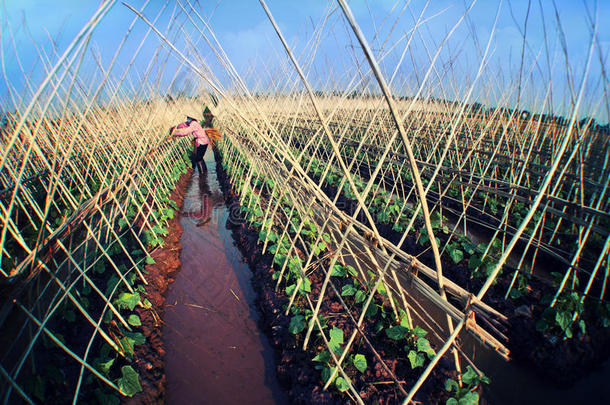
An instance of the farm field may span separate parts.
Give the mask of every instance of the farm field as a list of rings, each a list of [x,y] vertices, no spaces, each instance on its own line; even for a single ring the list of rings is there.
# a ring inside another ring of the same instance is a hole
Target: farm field
[[[4,404],[274,403],[279,404],[476,404],[603,403],[610,393],[610,302],[608,298],[610,235],[610,139],[607,58],[610,34],[601,22],[610,12],[606,5],[586,2],[581,6],[519,2],[446,6],[421,1],[368,6],[342,0],[302,7],[266,1],[242,5],[260,25],[241,31],[224,20],[236,12],[230,5],[182,2],[120,4],[104,0],[70,38],[25,39],[12,14],[5,10],[8,36],[1,37],[2,97],[0,196],[0,396]],[[189,116],[206,128],[209,110],[221,139],[209,145],[198,170],[191,137],[173,137],[175,126]]]

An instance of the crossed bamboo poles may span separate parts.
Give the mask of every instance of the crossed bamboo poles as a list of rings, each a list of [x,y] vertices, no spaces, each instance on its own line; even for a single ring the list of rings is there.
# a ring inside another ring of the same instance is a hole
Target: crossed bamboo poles
[[[171,164],[148,163],[149,175],[137,170],[151,146],[159,143],[163,130],[186,106],[211,100],[204,94],[203,100],[180,99],[170,104],[153,98],[147,104],[137,100],[162,88],[159,81],[150,83],[154,62],[166,63],[170,54],[177,55],[181,65],[170,77],[173,84],[182,71],[191,71],[204,84],[200,87],[220,95],[219,124],[226,130],[227,142],[222,146],[228,157],[241,156],[249,163],[243,178],[233,179],[239,184],[249,184],[253,177],[287,175],[295,189],[277,186],[278,193],[291,198],[300,217],[317,220],[307,214],[312,204],[297,191],[299,186],[318,199],[319,205],[333,211],[334,201],[321,192],[322,181],[333,165],[344,173],[338,190],[348,187],[355,196],[367,223],[351,220],[335,210],[335,214],[350,224],[332,240],[338,253],[330,259],[331,266],[344,255],[374,258],[385,255],[386,263],[373,263],[386,290],[397,296],[404,309],[422,319],[445,344],[409,393],[402,391],[409,401],[442,354],[451,348],[457,361],[459,348],[453,343],[473,307],[468,305],[457,314],[444,297],[447,288],[464,295],[442,276],[439,257],[446,246],[436,246],[434,237],[430,238],[437,269],[420,268],[438,284],[438,291],[428,291],[424,282],[418,287],[458,323],[449,335],[400,285],[401,268],[395,266],[397,256],[410,261],[398,248],[412,230],[419,209],[431,237],[430,213],[447,211],[439,199],[426,208],[434,184],[440,197],[448,195],[451,186],[458,184],[462,208],[450,234],[449,241],[463,228],[467,234],[470,206],[489,213],[489,194],[496,186],[507,200],[497,232],[488,242],[486,255],[495,239],[502,239],[502,256],[478,298],[482,298],[519,239],[527,240],[527,247],[518,259],[513,283],[526,260],[526,252],[533,252],[530,267],[534,272],[537,254],[552,247],[564,223],[570,222],[578,241],[555,297],[556,301],[563,290],[573,288],[575,272],[589,275],[581,300],[586,299],[595,280],[604,277],[599,299],[603,299],[608,271],[608,237],[592,266],[579,265],[582,253],[587,251],[591,235],[605,232],[599,221],[607,211],[608,148],[593,130],[577,123],[586,80],[577,88],[570,88],[573,104],[567,125],[547,125],[540,116],[523,122],[518,108],[508,113],[499,108],[481,113],[469,104],[477,79],[453,102],[425,100],[432,88],[450,96],[457,80],[442,81],[451,71],[439,69],[437,62],[443,43],[429,50],[423,41],[429,64],[414,76],[417,86],[398,74],[400,64],[431,18],[424,16],[427,4],[418,15],[405,5],[393,26],[407,9],[412,15],[415,26],[393,44],[385,37],[380,55],[372,54],[345,2],[338,2],[346,17],[335,20],[337,8],[331,3],[299,56],[283,41],[292,61],[281,62],[280,70],[252,70],[245,79],[236,71],[209,24],[188,1],[176,3],[165,31],[158,22],[166,3],[152,21],[143,16],[148,3],[135,12],[134,21],[142,19],[150,26],[136,53],[152,33],[163,40],[141,78],[130,77],[136,54],[118,79],[112,79],[112,70],[121,45],[107,68],[96,58],[100,82],[84,82],[79,72],[92,33],[114,2],[106,1],[64,54],[55,56],[58,62],[50,64],[48,55],[40,54],[49,71],[45,81],[35,92],[27,79],[30,95],[10,91],[13,104],[18,107],[11,133],[4,134],[2,182],[9,205],[3,205],[2,256],[14,255],[5,242],[12,238],[28,253],[22,262],[10,270],[14,279],[28,275],[35,281],[42,270],[51,278],[37,290],[51,295],[55,305],[45,309],[42,298],[29,305],[16,299],[13,307],[21,309],[28,317],[37,331],[16,368],[0,370],[11,387],[4,396],[7,401],[13,389],[26,398],[16,379],[40,333],[54,337],[45,325],[63,300],[70,300],[95,329],[83,358],[67,348],[62,348],[82,365],[81,372],[91,368],[86,356],[97,333],[113,344],[100,325],[77,301],[71,292],[79,279],[103,295],[86,274],[100,260],[113,261],[104,251],[113,240],[121,244],[121,234],[111,229],[114,221],[126,218],[127,201],[153,194],[153,203],[143,202],[144,213],[155,203],[154,190]],[[326,76],[319,88],[332,88],[337,83],[347,83],[343,95],[315,91],[308,78],[325,31],[348,22],[365,52],[367,61],[360,61],[358,46],[352,46],[345,77]],[[415,212],[397,247],[379,237],[366,196],[382,191],[415,202]],[[404,101],[395,100],[378,64],[402,43],[402,55],[389,79],[392,89],[407,89],[418,95]],[[306,156],[329,161],[319,184],[310,179],[301,163]],[[509,223],[511,207],[527,192],[533,201],[526,216],[517,226]],[[52,208],[69,207],[75,212],[56,228],[46,220]],[[28,185],[42,178],[47,200],[40,206]],[[363,192],[356,185],[357,169],[363,162],[370,166]],[[34,227],[38,233],[35,244],[29,245],[20,233],[22,224]],[[116,173],[106,188],[94,193],[86,180],[105,180],[109,173]],[[270,162],[290,162],[290,172],[267,170],[262,155]],[[265,216],[278,221],[279,202],[271,200],[265,208]],[[366,85],[381,82],[385,99],[367,94]],[[379,245],[371,249],[354,230],[370,232]],[[192,55],[203,41],[213,51],[210,59]],[[101,90],[112,89],[106,108],[95,103]],[[158,153],[175,159],[181,151],[161,144]],[[83,263],[78,252],[100,252],[99,260]],[[86,230],[84,239],[75,238],[70,232],[77,221]],[[516,90],[510,87],[500,96],[487,95],[493,101],[507,101]],[[549,81],[538,104],[550,104],[551,85]],[[572,220],[566,212],[576,206],[584,215],[580,221]],[[526,66],[522,54],[521,70],[527,73],[539,68],[537,61]],[[355,334],[340,358],[333,356],[338,372]],[[104,304],[128,327],[107,296]],[[482,50],[477,72],[484,72],[486,50]],[[58,263],[50,253],[51,245],[65,257]],[[101,132],[107,135],[103,146],[91,141]],[[485,193],[483,208],[474,200],[478,190]],[[314,311],[324,297],[324,291],[309,304]],[[589,64],[595,55],[595,36],[589,48]],[[334,288],[328,269],[324,269],[327,288]],[[298,129],[310,128],[312,135],[304,140]],[[68,270],[64,280],[57,278],[55,268]],[[318,265],[310,254],[305,272]],[[608,108],[607,98],[598,103],[593,109]],[[595,149],[605,147],[607,155],[598,158]],[[315,315],[309,324],[308,335],[318,321]],[[256,96],[261,87],[273,97]],[[599,168],[593,177],[583,167]],[[332,221],[320,223],[323,230],[333,226]],[[153,228],[157,218],[145,217]],[[411,171],[413,180],[405,181],[405,173]],[[533,220],[534,226],[525,234],[527,223]],[[523,104],[523,91],[520,80],[518,91]],[[504,169],[494,161],[509,161]],[[134,260],[127,272],[138,270]],[[114,266],[119,278],[127,275]],[[309,88],[306,94],[299,90],[303,84]],[[597,160],[598,165],[579,165]],[[11,215],[20,209],[19,220]],[[80,380],[73,396],[76,402]],[[529,47],[524,34],[523,49]],[[425,188],[418,173],[428,182]],[[26,279],[23,289],[32,288]],[[364,274],[364,260],[358,270]],[[274,57],[285,60],[279,51]],[[605,71],[601,81],[607,86]]]

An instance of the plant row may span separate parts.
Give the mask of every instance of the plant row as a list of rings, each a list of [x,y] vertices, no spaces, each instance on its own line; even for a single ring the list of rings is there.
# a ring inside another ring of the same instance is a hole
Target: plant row
[[[151,310],[143,280],[147,273],[145,266],[155,262],[148,252],[152,249],[163,246],[163,237],[168,234],[167,223],[174,217],[177,206],[169,197],[180,175],[186,171],[189,158],[184,151],[178,160],[171,154],[164,156],[162,164],[172,168],[168,173],[164,173],[164,182],[160,181],[154,172],[142,174],[142,184],[129,192],[122,208],[124,215],[116,215],[112,223],[112,232],[118,237],[104,242],[100,237],[96,244],[85,244],[85,252],[78,264],[83,271],[77,275],[70,275],[66,283],[74,300],[63,299],[58,305],[56,314],[48,321],[47,328],[53,331],[53,339],[45,335],[42,339],[43,345],[36,351],[36,358],[43,366],[27,377],[24,385],[26,393],[32,398],[47,403],[62,403],[71,401],[74,388],[78,386],[78,398],[87,402],[105,404],[120,404],[119,394],[130,397],[142,390],[138,373],[132,365],[137,346],[148,344],[141,330],[142,322],[136,309]],[[66,353],[66,348],[86,348],[84,360],[89,365],[83,374]],[[100,320],[96,329],[85,319]],[[75,379],[75,384],[67,385]],[[72,238],[78,238],[75,233]]]
[[[376,348],[384,353],[384,361],[391,363],[396,374],[413,382],[436,354],[425,330],[413,324],[403,309],[394,310],[384,285],[378,282],[378,275],[370,270],[364,279],[350,264],[336,262],[330,270],[330,279],[334,290],[326,293],[308,345],[308,353],[320,375],[320,384],[330,386],[347,396],[351,386],[366,397],[374,381],[390,377],[364,339],[363,332]],[[224,158],[223,165],[241,194],[242,211],[250,226],[258,231],[259,240],[273,257],[273,277],[281,287],[278,293],[290,299],[291,305],[286,309],[289,316],[288,328],[295,338],[295,345],[302,345],[314,312],[309,302],[320,294],[325,269],[330,267],[333,248],[331,235],[323,230],[309,217],[299,215],[299,211],[288,198],[280,196],[274,180],[254,171],[242,158]],[[478,402],[478,389],[481,382],[488,381],[469,368],[462,376],[462,386],[457,383],[457,377],[446,380],[447,390],[443,395],[448,399]],[[364,311],[364,321],[355,341],[346,353],[347,338],[355,331],[354,320],[359,318]],[[342,357],[343,373],[337,371],[337,360]],[[277,206],[275,217],[268,214],[275,202]],[[313,265],[306,267],[305,257],[310,255]],[[234,149],[224,152],[239,155]],[[372,293],[374,298],[367,304],[367,299]],[[400,308],[398,302],[394,299],[394,307]],[[349,315],[338,315],[345,310]]]

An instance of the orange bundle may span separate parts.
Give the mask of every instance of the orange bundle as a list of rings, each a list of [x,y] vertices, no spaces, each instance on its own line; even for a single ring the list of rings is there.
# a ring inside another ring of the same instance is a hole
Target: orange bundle
[[[205,131],[207,136],[208,136],[211,147],[214,148],[219,143],[222,138],[222,135],[217,129],[213,128],[206,128]]]

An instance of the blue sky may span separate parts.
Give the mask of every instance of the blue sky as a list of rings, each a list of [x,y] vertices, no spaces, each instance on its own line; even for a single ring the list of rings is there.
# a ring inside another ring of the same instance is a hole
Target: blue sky
[[[56,43],[56,51],[61,53],[100,5],[97,0],[4,0],[2,12],[2,39],[6,77],[14,89],[21,92],[24,87],[22,67],[36,87],[45,76],[34,42],[52,62],[56,60],[50,38]],[[274,77],[285,62],[285,55],[271,26],[258,1],[199,0],[194,7],[206,18],[211,17],[212,28],[238,71],[245,76],[253,66],[260,71],[248,84],[263,86]],[[440,72],[452,72],[444,76],[433,73],[427,95],[463,98],[474,78],[493,23],[499,1],[479,0],[445,46],[436,64]],[[523,91],[530,100],[542,100],[547,87],[543,83],[553,80],[554,98],[565,101],[571,97],[553,2],[546,0],[532,0],[527,29],[526,69],[538,60],[529,78],[522,72]],[[600,69],[608,66],[607,54],[610,50],[610,27],[604,21],[610,21],[610,1],[555,0],[567,48],[570,77],[578,86],[586,60],[590,33],[586,12],[596,14],[599,21],[598,38],[601,51],[595,54],[589,77],[586,96],[588,100],[598,100],[603,92]],[[500,104],[503,90],[518,78],[522,43],[519,32],[523,28],[528,5],[528,0],[506,0],[502,3],[491,53],[487,61],[487,72],[477,81],[475,99],[490,105]],[[400,68],[395,83],[397,90],[413,89],[429,65],[430,56],[470,3],[463,0],[432,0],[423,15],[431,18],[413,39],[410,52]],[[354,73],[353,66],[364,62],[361,52],[353,48],[354,38],[348,35],[340,11],[335,10],[326,26],[310,75],[311,82],[319,87],[328,86],[328,78],[332,76],[337,88],[343,88]],[[386,35],[385,49],[408,32],[425,5],[424,0],[413,0],[401,14],[404,1],[354,0],[349,3],[374,50],[382,49]],[[302,1],[268,0],[268,4],[286,37],[298,55],[306,47],[313,30],[332,3],[324,1]],[[95,30],[81,74],[85,77],[95,64],[92,54],[99,55],[103,65],[108,63],[134,17],[134,13],[118,1]],[[118,77],[145,33],[147,26],[139,20],[136,24],[114,71]],[[177,38],[175,43],[201,55],[220,79],[223,75],[222,69],[214,60],[214,55],[202,40],[194,51],[183,38]],[[145,72],[160,41],[152,33],[135,63],[136,72]],[[404,41],[381,63],[387,76],[391,76],[404,48]],[[162,80],[169,83],[178,63],[174,56],[169,56],[169,62],[164,71],[161,65],[151,67]],[[165,1],[151,0],[144,13],[151,20],[157,15]],[[175,4],[172,0],[156,25],[164,32]],[[589,102],[594,115],[605,121],[608,113],[596,103]],[[5,80],[0,80],[0,95],[4,107],[9,104]],[[125,0],[139,10],[144,0]],[[187,22],[184,29],[191,36],[197,31]],[[546,45],[542,31],[542,16],[548,33]],[[21,63],[15,57],[11,34]],[[185,21],[183,14],[177,21]],[[381,34],[374,37],[377,28]],[[509,104],[516,99],[514,93]],[[302,63],[311,62],[303,58]]]

